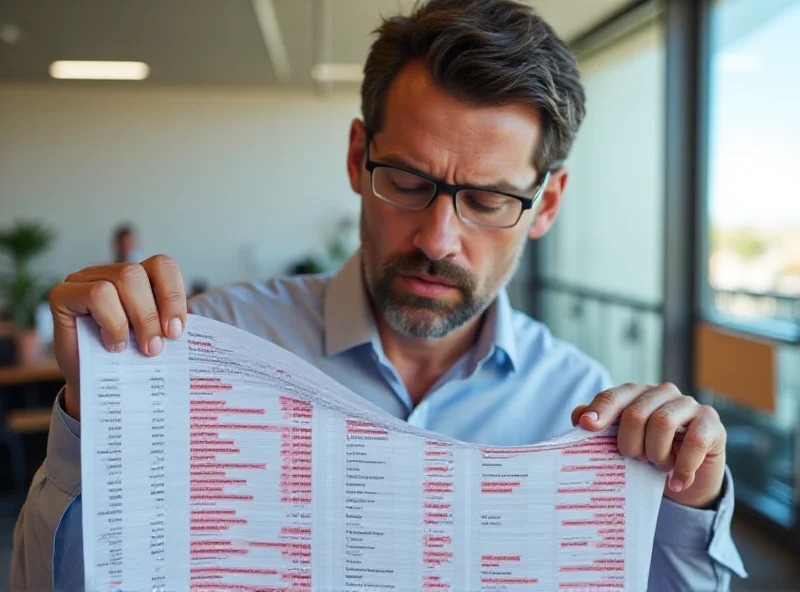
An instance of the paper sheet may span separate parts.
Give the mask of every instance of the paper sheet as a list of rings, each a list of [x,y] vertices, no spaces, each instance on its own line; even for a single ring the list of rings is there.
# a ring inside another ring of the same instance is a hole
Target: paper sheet
[[[511,448],[471,445],[413,427],[389,415],[297,357],[264,340],[216,321],[190,315],[183,339],[168,342],[162,355],[149,359],[132,346],[117,355],[105,351],[93,320],[80,318],[83,532],[86,590],[158,590],[410,591],[645,590],[657,517],[665,476],[648,465],[618,455],[613,430],[596,435],[577,428],[542,444]]]

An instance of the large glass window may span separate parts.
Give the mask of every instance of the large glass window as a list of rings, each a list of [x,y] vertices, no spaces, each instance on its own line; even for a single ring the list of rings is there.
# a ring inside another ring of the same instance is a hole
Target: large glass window
[[[710,90],[709,119],[707,269],[703,302],[706,316],[723,323],[733,323],[751,333],[778,336],[787,342],[779,349],[774,412],[765,412],[729,401],[722,396],[713,400],[728,430],[728,457],[738,496],[775,521],[789,527],[795,518],[798,411],[800,407],[800,348],[791,344],[800,329],[800,136],[800,0],[714,0],[710,20]]]
[[[800,120],[800,0],[720,0],[713,3],[711,22],[709,185],[708,280],[706,303],[711,310],[733,320],[772,328],[781,327],[791,335],[797,333],[800,316]]]

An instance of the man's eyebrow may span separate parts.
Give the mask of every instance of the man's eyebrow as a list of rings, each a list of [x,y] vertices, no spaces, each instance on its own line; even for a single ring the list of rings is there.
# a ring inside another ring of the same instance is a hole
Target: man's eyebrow
[[[491,190],[518,195],[525,198],[527,193],[532,193],[536,186],[528,187],[522,189],[511,183],[501,181],[496,184],[486,185],[482,185],[470,183],[462,184],[466,186],[491,191]],[[419,174],[426,177],[435,178],[430,174],[415,167],[402,157],[398,155],[389,154],[376,158],[376,161],[404,168],[410,172]]]

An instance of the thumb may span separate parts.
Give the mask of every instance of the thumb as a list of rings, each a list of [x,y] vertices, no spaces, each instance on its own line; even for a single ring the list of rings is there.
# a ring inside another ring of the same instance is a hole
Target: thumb
[[[572,411],[571,415],[571,419],[573,426],[579,425],[580,419],[584,412],[588,407],[588,405],[579,405]]]

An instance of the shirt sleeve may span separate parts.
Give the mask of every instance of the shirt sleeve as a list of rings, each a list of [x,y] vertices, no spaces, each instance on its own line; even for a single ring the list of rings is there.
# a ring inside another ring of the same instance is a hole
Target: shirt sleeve
[[[63,390],[57,397],[52,413],[48,439],[46,458],[34,477],[15,527],[11,566],[10,590],[54,590],[82,589],[83,573],[82,538],[80,508],[75,508],[81,485],[79,423],[68,416],[62,409]],[[69,420],[78,426],[77,434],[67,426]],[[81,587],[74,587],[79,581]]]
[[[723,496],[715,510],[704,510],[683,506],[665,498],[662,502],[656,529],[649,581],[648,592],[729,592],[732,573],[746,579],[747,573],[732,538],[731,528],[734,506],[733,480],[730,471],[726,468]]]

